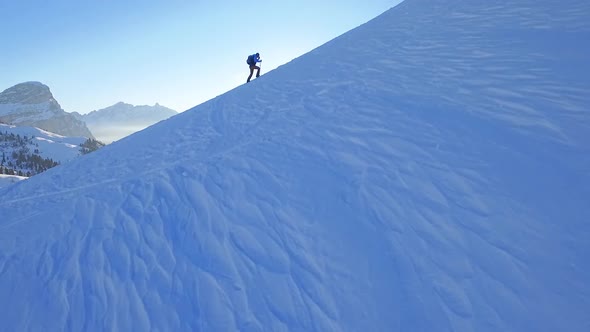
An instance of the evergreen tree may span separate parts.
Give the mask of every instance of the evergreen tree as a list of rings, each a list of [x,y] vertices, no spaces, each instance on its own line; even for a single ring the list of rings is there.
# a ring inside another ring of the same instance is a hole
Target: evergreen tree
[[[84,143],[80,144],[81,149],[80,150],[82,154],[87,154],[105,146],[105,144],[99,141],[94,139],[88,138]]]

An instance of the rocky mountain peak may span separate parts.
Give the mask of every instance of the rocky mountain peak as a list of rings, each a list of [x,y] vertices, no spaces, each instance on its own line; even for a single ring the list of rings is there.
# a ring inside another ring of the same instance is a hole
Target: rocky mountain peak
[[[45,85],[39,82],[24,82],[16,85],[3,91],[0,95],[0,103],[6,104],[10,103],[29,104],[38,104],[55,100],[48,86]]]
[[[66,136],[81,136],[90,138],[94,138],[92,134],[83,122],[74,115],[63,110],[50,91],[49,87],[39,82],[27,82],[18,84],[3,91],[0,95],[0,120],[4,122],[19,126],[28,126],[40,128],[44,130]]]

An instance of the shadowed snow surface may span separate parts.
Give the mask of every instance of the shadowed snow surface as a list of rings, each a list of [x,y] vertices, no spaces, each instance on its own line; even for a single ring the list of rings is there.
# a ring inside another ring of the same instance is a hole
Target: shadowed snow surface
[[[590,329],[589,217],[590,177],[590,72],[589,68],[590,8],[589,1],[408,0],[372,21],[243,86],[86,156],[5,189],[0,194],[0,330],[251,331],[579,331]]]

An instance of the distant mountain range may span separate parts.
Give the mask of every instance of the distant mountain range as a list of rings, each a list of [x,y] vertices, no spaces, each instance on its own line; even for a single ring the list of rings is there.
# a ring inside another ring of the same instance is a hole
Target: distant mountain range
[[[48,86],[38,82],[25,82],[4,90],[0,95],[0,173],[3,177],[2,184],[7,185],[20,179],[40,173],[50,168],[102,147],[104,142],[109,143],[122,138],[176,114],[176,111],[157,104],[153,106],[136,106],[121,102],[109,107],[83,115],[76,112],[70,113],[64,111],[53,96]]]
[[[156,104],[153,106],[144,105],[138,106],[120,102],[112,106],[83,115],[79,115],[79,119],[85,122],[91,131],[100,141],[108,143],[122,138],[172,116],[178,114],[175,110]]]
[[[50,91],[49,87],[39,82],[25,82],[14,86],[3,91],[0,95],[0,121],[18,126],[25,126],[36,127],[54,133],[65,136],[80,136],[88,138],[94,138],[91,132],[88,128],[85,123],[72,114],[64,111],[55,99]]]
[[[106,108],[94,111],[83,115],[77,112],[69,113],[63,110],[52,94],[48,86],[39,82],[24,82],[16,85],[3,91],[0,95],[0,121],[6,123],[18,126],[25,126],[36,127],[59,135],[95,138],[102,142],[110,143],[143,129],[153,124],[177,114],[175,110],[156,104],[152,106],[143,105],[137,106],[121,102]]]

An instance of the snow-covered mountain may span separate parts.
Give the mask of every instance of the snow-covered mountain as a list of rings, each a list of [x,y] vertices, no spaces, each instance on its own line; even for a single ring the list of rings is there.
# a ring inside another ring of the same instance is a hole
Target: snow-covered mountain
[[[177,112],[173,110],[158,104],[151,106],[146,105],[136,106],[127,103],[119,102],[119,103],[103,109],[80,116],[98,140],[109,143],[120,139],[145,128],[153,124],[177,114]]]
[[[49,87],[39,82],[25,82],[14,86],[3,91],[0,95],[0,121],[20,126],[26,126],[37,127],[55,133],[66,136],[82,136],[90,138],[94,138],[89,130],[83,122],[79,120],[73,115],[64,111],[55,99],[50,91]]]
[[[35,127],[23,127],[4,124],[0,123],[0,174],[10,173],[11,174],[31,176],[47,170],[55,165],[67,162],[86,153],[82,146],[89,140],[85,137],[68,137],[48,132]]]
[[[377,18],[268,73],[225,94],[92,153],[0,191],[0,329],[8,331],[46,330],[193,331],[587,331],[590,327],[590,223],[590,112],[590,74],[589,70],[590,2],[583,0],[544,1],[534,0],[407,0]]]

